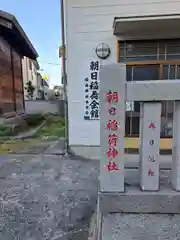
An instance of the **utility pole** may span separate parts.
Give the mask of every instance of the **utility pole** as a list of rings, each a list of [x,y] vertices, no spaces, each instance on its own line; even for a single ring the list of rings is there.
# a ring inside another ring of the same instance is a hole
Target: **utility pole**
[[[67,89],[67,81],[66,64],[66,54],[65,47],[66,49],[65,42],[65,31],[64,10],[64,0],[61,0],[61,26],[62,44],[62,69],[63,79],[64,97],[64,103],[65,121],[65,144],[66,154],[70,153],[69,152],[69,135],[68,112],[68,106]]]

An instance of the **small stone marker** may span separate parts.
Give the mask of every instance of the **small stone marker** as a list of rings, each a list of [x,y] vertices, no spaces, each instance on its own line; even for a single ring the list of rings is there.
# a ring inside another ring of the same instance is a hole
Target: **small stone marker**
[[[176,191],[180,191],[180,101],[176,101],[175,103],[173,121],[173,134],[172,151],[172,165],[171,178],[171,182],[173,187]]]
[[[100,172],[100,192],[124,192],[124,142],[125,120],[125,92],[126,72],[126,68],[124,64],[112,64],[114,65],[102,66],[100,73],[100,147],[101,151]]]
[[[161,113],[161,103],[142,103],[141,112],[142,110],[141,122],[140,127],[141,125],[140,134],[141,139],[140,154],[140,185],[142,190],[147,191],[155,191],[159,190],[159,157],[160,139],[160,135]]]

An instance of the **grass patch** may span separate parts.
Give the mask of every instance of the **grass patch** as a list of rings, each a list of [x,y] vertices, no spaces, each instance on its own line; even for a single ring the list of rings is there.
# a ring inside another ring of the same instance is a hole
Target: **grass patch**
[[[18,139],[20,140],[8,140],[1,144],[0,145],[0,154],[6,154],[14,152],[18,152],[20,150],[25,149],[25,148],[36,144],[36,145],[42,140],[38,139],[30,139],[24,140]]]
[[[51,115],[46,117],[46,123],[43,128],[39,131],[38,136],[42,137],[45,136],[63,137],[65,136],[65,123],[64,119],[58,116],[51,116]]]
[[[39,125],[45,120],[45,116],[41,114],[30,114],[26,116],[26,121],[28,126],[31,127],[35,127]]]
[[[9,136],[7,137],[12,136],[13,132],[12,131],[12,127],[7,126],[3,125],[0,125],[0,137]]]
[[[16,135],[22,134],[24,132],[30,131],[32,129],[38,126],[45,120],[45,116],[41,114],[29,114],[28,116],[27,114],[25,118],[26,124],[23,126],[23,128],[21,123],[17,124],[17,125],[12,123],[10,124],[0,124],[0,138],[6,137],[9,138]]]
[[[51,137],[49,136],[56,137],[64,137],[65,135],[65,123],[64,119],[58,116],[49,115],[41,117],[38,116],[34,119],[32,115],[28,118],[30,123],[31,128],[36,127],[34,126],[40,125],[43,120],[47,120],[44,126],[40,129],[34,138],[22,140],[22,139],[15,140],[11,139],[4,141],[4,143],[0,144],[0,154],[6,154],[14,152],[17,152],[23,149],[25,149],[32,146],[38,146],[43,141],[43,137]],[[10,133],[9,129],[4,129],[4,128],[0,126],[0,137],[1,135],[1,131],[6,134],[11,134],[8,136],[12,136],[12,133]]]

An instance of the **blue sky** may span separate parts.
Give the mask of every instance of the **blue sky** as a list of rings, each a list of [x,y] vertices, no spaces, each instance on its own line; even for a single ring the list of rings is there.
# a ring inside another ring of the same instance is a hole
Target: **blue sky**
[[[41,67],[44,71],[43,74],[48,74],[49,76],[50,85],[57,85],[61,84],[61,66],[55,64],[60,64],[60,60],[58,56],[58,49],[61,44],[61,36],[60,13],[60,0],[46,0],[48,1],[40,0],[33,0],[29,1],[25,0],[5,0],[1,1],[0,8],[1,10],[6,11],[13,14],[17,19],[29,38],[32,43],[36,49],[39,55],[39,62]],[[54,63],[51,65],[47,63]]]

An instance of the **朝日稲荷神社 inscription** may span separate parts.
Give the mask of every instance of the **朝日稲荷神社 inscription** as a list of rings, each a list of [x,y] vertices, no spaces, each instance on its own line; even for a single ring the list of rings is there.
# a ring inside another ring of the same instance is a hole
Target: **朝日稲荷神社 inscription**
[[[114,119],[115,120],[108,120],[108,122],[106,126],[107,131],[109,131],[108,140],[108,146],[109,148],[107,152],[108,162],[106,166],[106,167],[110,172],[119,170],[116,161],[116,157],[118,156],[119,152],[117,149],[117,142],[119,137],[118,137],[117,133],[116,133],[119,127],[119,123]],[[109,106],[109,107],[108,111],[109,115],[114,116],[116,115],[116,104],[118,103],[119,99],[119,97],[118,92],[113,92],[110,90],[106,95],[106,101],[108,102]],[[112,113],[113,111],[113,115]]]
[[[87,120],[99,120],[100,116],[99,115],[99,78],[100,62],[97,60],[93,61],[90,61],[87,76],[84,81],[85,83],[85,112],[84,119]]]
[[[100,187],[101,191],[120,192],[124,192],[124,139],[125,117],[125,91],[126,69],[124,65],[121,64],[117,66],[101,66],[100,77],[101,86],[100,89],[100,149],[101,153],[100,174]]]

